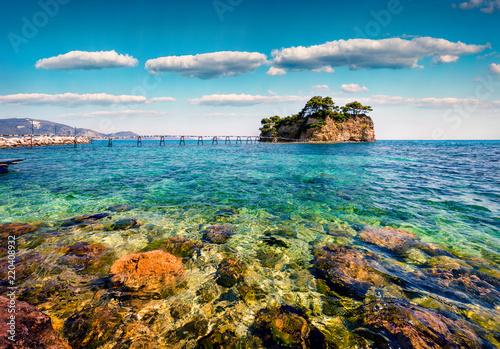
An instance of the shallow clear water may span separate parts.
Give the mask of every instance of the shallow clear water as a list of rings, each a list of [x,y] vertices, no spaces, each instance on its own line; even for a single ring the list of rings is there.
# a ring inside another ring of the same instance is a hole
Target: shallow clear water
[[[160,148],[157,141],[148,141],[140,148],[133,142],[121,141],[108,148],[106,142],[95,142],[89,145],[9,149],[0,149],[0,158],[26,158],[24,162],[11,167],[12,171],[0,176],[1,203],[0,208],[0,223],[45,222],[45,240],[34,247],[21,239],[20,252],[34,251],[49,256],[47,260],[56,264],[62,253],[58,250],[79,241],[101,243],[113,250],[117,258],[143,249],[165,237],[178,236],[201,241],[200,231],[213,224],[224,223],[234,228],[235,234],[225,245],[212,245],[204,250],[188,272],[188,286],[175,297],[193,302],[199,285],[210,281],[222,257],[229,252],[249,264],[248,281],[262,285],[266,298],[244,306],[232,306],[233,316],[243,321],[236,333],[241,334],[248,329],[255,311],[269,304],[293,303],[298,306],[313,308],[321,303],[307,270],[312,259],[311,247],[336,242],[327,232],[338,229],[354,234],[356,224],[405,229],[419,236],[423,241],[436,243],[464,258],[481,257],[497,266],[500,260],[500,141],[385,141],[363,144],[256,144],[206,146],[191,144],[180,146],[174,141]],[[142,224],[139,229],[119,231],[73,228],[54,233],[59,221],[82,215],[99,213],[116,204],[133,205],[132,211],[112,213],[111,221],[132,217]],[[262,239],[264,234],[282,229],[296,232],[296,238],[290,240],[286,249],[267,246]],[[56,319],[56,329],[61,330],[70,311],[54,305],[53,299],[39,305]],[[26,282],[34,284],[56,278],[56,273],[45,270],[34,273]],[[88,285],[93,278],[66,270],[75,284]],[[270,250],[276,257],[271,265],[259,262],[259,254]],[[79,310],[92,303],[89,296],[78,296],[74,307]],[[228,215],[219,215],[220,210],[234,210]],[[305,277],[290,277],[297,274],[306,273]],[[353,244],[347,237],[342,244]]]

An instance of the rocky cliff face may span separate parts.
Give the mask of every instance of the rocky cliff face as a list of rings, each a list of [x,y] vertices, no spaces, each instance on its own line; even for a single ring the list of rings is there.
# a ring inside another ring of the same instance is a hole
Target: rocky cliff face
[[[318,142],[338,143],[347,142],[372,142],[376,141],[373,120],[367,116],[354,116],[342,122],[335,121],[329,117],[325,119],[308,118],[298,121],[292,125],[282,125],[275,129],[274,128],[269,131],[260,133],[261,141],[268,142],[291,142],[295,141]],[[314,124],[323,121],[327,124],[322,126],[310,127]]]

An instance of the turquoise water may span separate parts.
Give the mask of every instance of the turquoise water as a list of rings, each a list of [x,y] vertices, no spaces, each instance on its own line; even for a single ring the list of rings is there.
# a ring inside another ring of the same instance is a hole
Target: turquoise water
[[[293,278],[285,265],[295,262],[306,272],[312,259],[311,246],[336,242],[328,232],[341,230],[353,235],[357,224],[406,229],[427,242],[435,243],[464,258],[481,257],[497,268],[500,261],[500,141],[385,141],[363,144],[258,144],[203,146],[188,143],[185,147],[172,142],[163,147],[152,141],[145,141],[143,147],[136,147],[134,142],[116,141],[110,149],[104,141],[87,145],[51,147],[0,149],[0,158],[26,158],[24,162],[11,167],[12,171],[0,176],[1,199],[0,223],[43,222],[45,227],[36,237],[47,236],[45,241],[29,248],[20,245],[21,251],[36,251],[54,262],[61,256],[59,249],[79,241],[101,243],[115,252],[116,258],[140,251],[156,241],[165,237],[178,236],[201,241],[200,231],[213,224],[224,223],[234,228],[235,234],[225,245],[213,245],[202,253],[200,264],[190,270],[187,288],[176,297],[192,303],[200,283],[210,282],[221,257],[228,253],[236,254],[251,267],[247,279],[262,286],[267,298],[238,309],[242,324],[236,333],[242,335],[250,326],[252,315],[265,305],[291,303],[297,306],[313,308],[321,302],[314,290]],[[56,229],[60,221],[82,215],[106,212],[109,207],[118,204],[132,205],[132,209],[125,212],[112,212],[111,221],[132,218],[141,223],[140,229],[119,231],[75,227],[61,232]],[[293,231],[297,237],[287,242],[290,246],[282,251],[264,245],[261,238],[267,233],[281,230]],[[63,323],[69,315],[68,310],[55,305],[53,298],[38,305],[56,319],[56,329],[62,333]],[[259,252],[270,250],[279,257],[273,267],[256,262]],[[36,285],[56,277],[56,272],[34,272],[26,282]],[[70,279],[81,285],[88,284],[92,278],[73,273]],[[76,310],[93,303],[89,297],[79,295]],[[311,315],[314,323],[319,323],[324,315]],[[353,243],[346,237],[344,244]]]
[[[214,212],[222,208],[232,207],[244,211],[241,224],[247,223],[264,229],[271,224],[294,224],[301,221],[317,226],[333,223],[345,227],[357,222],[408,229],[428,241],[438,242],[465,253],[500,259],[500,142],[435,142],[387,141],[365,144],[310,145],[264,144],[221,146],[179,146],[173,142],[166,147],[160,147],[153,140],[140,149],[132,142],[117,142],[112,149],[104,142],[72,147],[49,147],[30,149],[1,149],[1,158],[24,157],[27,161],[11,167],[14,171],[0,177],[2,201],[0,208],[0,222],[26,222],[53,221],[98,212],[112,204],[129,204],[137,207],[131,216],[153,223],[168,219],[178,230],[209,221]]]

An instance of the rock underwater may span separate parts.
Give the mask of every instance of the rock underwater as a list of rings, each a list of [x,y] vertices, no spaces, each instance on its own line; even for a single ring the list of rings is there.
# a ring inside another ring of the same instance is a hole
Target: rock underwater
[[[6,349],[34,349],[38,348],[55,349],[70,349],[72,348],[56,335],[52,326],[50,317],[44,314],[35,307],[25,302],[20,301],[16,301],[15,308],[15,341],[10,341],[8,331],[10,327],[9,323],[11,314],[7,312],[7,310],[11,299],[0,296],[0,331],[0,347]]]

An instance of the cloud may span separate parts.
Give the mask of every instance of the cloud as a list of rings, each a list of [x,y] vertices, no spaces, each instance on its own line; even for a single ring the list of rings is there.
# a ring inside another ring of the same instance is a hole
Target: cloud
[[[443,55],[441,56],[437,56],[433,58],[433,62],[439,64],[447,63],[451,63],[456,62],[459,58],[459,56],[449,55]]]
[[[184,76],[195,77],[202,79],[210,79],[222,76],[234,76],[253,71],[260,66],[268,63],[266,55],[256,52],[244,52],[226,51],[224,52],[218,52],[194,55],[176,56],[170,56],[153,59],[147,61],[145,67],[151,74],[167,72],[179,73]]]
[[[493,75],[497,75],[500,74],[500,64],[498,64],[492,63],[488,68],[488,72]]]
[[[96,52],[78,51],[72,51],[68,53],[53,57],[38,60],[35,65],[37,69],[56,70],[74,70],[78,69],[89,70],[108,68],[129,67],[135,67],[139,61],[131,56],[119,54],[113,50],[114,51],[100,51]]]
[[[498,58],[500,57],[500,53],[495,51],[494,51],[492,52],[491,52],[487,54],[480,56],[475,57],[478,59],[484,59],[490,57]]]
[[[201,98],[191,99],[187,100],[192,104],[211,106],[232,106],[236,107],[249,106],[261,104],[273,104],[289,102],[301,102],[307,100],[307,97],[297,96],[280,96],[276,95],[268,96],[239,94],[215,94],[213,95],[206,95]]]
[[[265,74],[273,76],[281,75],[285,75],[286,73],[287,72],[283,69],[272,67],[267,71],[267,73]]]
[[[133,116],[143,117],[154,116],[168,116],[173,115],[169,112],[165,112],[146,110],[125,110],[123,111],[98,111],[86,113],[73,113],[63,114],[58,116],[59,118],[82,117],[86,118],[101,117],[110,117]]]
[[[323,72],[330,73],[334,73],[334,69],[330,66],[328,65],[326,65],[319,68],[313,69],[311,70],[314,72],[320,73]]]
[[[17,94],[0,96],[0,104],[38,105],[47,105],[73,107],[88,105],[101,105],[124,104],[144,104],[158,101],[169,100],[174,100],[170,97],[160,97],[147,100],[144,96],[122,95],[112,95],[104,93],[94,94],[82,94],[68,93],[51,95],[45,94],[34,93],[32,94]]]
[[[344,93],[357,93],[361,92],[368,91],[368,88],[364,87],[366,86],[361,87],[357,84],[343,84],[341,87],[341,91]]]
[[[176,99],[172,97],[157,97],[149,99],[146,103],[160,102],[171,101],[176,101]]]
[[[495,12],[495,11],[499,11],[500,13],[500,0],[471,0],[467,2],[463,2],[459,4],[459,8],[465,10],[469,10],[473,9],[478,8],[484,13],[491,14]]]
[[[417,98],[396,96],[378,95],[371,95],[373,96],[362,98],[357,98],[356,100],[363,104],[372,105],[399,106],[414,106],[419,108],[438,109],[454,108],[455,107],[475,108],[487,110],[500,108],[500,101],[487,101],[471,98],[459,99],[461,98]],[[352,102],[352,98],[336,98],[335,102],[339,104],[344,104]]]
[[[461,56],[478,53],[491,46],[490,44],[484,45],[468,45],[461,42],[452,42],[442,39],[427,37],[416,37],[410,40],[395,38],[377,40],[367,39],[357,39],[330,41],[324,44],[306,47],[301,46],[280,49],[272,52],[274,68],[289,71],[300,71],[304,70],[317,71],[324,71],[331,67],[348,66],[351,70],[364,69],[387,68],[395,69],[406,68],[421,68],[417,62],[426,57],[434,57],[443,63],[457,60]]]
[[[330,90],[329,86],[327,85],[316,85],[311,87],[311,90],[318,91],[322,91],[329,92]]]

